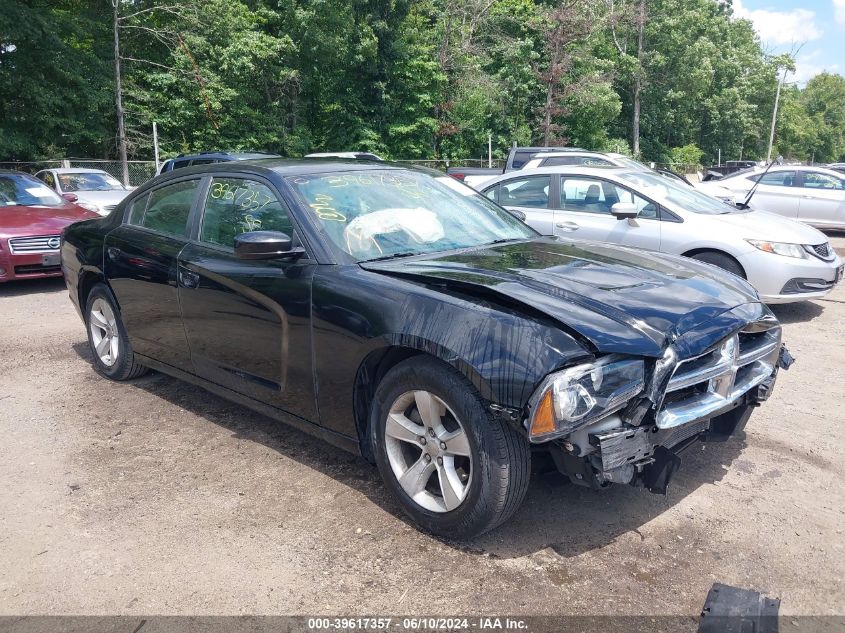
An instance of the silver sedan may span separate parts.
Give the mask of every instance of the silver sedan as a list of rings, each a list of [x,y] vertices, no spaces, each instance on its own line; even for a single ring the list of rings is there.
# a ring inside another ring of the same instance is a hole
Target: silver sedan
[[[541,233],[576,239],[607,242],[691,257],[720,267],[747,279],[766,303],[787,303],[823,297],[842,279],[843,265],[824,234],[804,224],[763,211],[741,210],[656,174],[621,168],[550,167],[509,173],[485,182],[481,189],[483,194],[509,209]]]
[[[752,208],[767,211],[806,223],[819,228],[845,229],[845,174],[831,169],[806,166],[784,166],[771,167],[766,174],[762,168],[754,168],[733,174],[714,182],[734,192],[739,199],[743,198],[759,180],[759,184],[750,202]]]

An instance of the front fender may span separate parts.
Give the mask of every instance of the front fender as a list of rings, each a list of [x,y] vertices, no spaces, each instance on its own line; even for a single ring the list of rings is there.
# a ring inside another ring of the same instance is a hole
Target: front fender
[[[319,270],[313,281],[314,365],[321,425],[347,435],[357,434],[352,414],[355,379],[368,357],[394,348],[412,350],[437,357],[454,367],[470,380],[483,399],[500,406],[521,409],[543,376],[561,367],[591,357],[586,348],[549,319],[520,312],[518,305],[498,304],[489,298],[481,298],[362,269],[356,266],[340,267],[331,266]]]

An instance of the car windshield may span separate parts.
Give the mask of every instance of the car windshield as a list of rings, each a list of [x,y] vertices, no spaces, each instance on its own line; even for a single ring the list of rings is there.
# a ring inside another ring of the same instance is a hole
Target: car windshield
[[[638,171],[620,173],[619,177],[627,183],[637,192],[662,202],[668,202],[683,210],[701,214],[716,215],[742,212],[738,208],[711,197],[679,182],[653,172],[644,172]]]
[[[65,204],[64,200],[39,180],[31,176],[20,174],[0,174],[0,209],[4,206],[26,206],[57,207]]]
[[[72,173],[58,174],[58,179],[60,183],[62,192],[94,191],[124,190],[120,182],[109,174],[93,172],[82,172],[80,173]]]
[[[393,170],[351,171],[295,176],[287,179],[337,248],[353,257],[357,262],[391,257],[420,254],[536,237],[537,233],[504,210],[468,187],[447,176],[434,177],[418,172]]]

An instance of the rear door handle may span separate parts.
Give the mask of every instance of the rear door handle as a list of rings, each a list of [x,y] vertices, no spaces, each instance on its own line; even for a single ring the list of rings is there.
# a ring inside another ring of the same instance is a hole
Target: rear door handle
[[[186,288],[191,289],[198,287],[200,278],[198,274],[179,266],[178,273],[179,281],[180,285]]]
[[[556,228],[569,232],[577,230],[580,228],[578,224],[574,222],[568,221],[566,222],[559,222],[555,224]]]

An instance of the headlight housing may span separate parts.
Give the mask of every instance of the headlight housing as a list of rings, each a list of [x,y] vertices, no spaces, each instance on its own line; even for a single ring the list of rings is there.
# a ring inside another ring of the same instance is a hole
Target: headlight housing
[[[808,256],[803,246],[798,244],[784,243],[747,239],[746,241],[756,248],[765,252],[776,254],[784,256],[804,259]]]
[[[599,420],[617,411],[644,388],[644,361],[640,359],[628,359],[614,354],[594,362],[576,366],[548,375],[529,400],[530,416],[527,422],[529,438],[532,442],[543,441],[568,434],[578,428]]]

